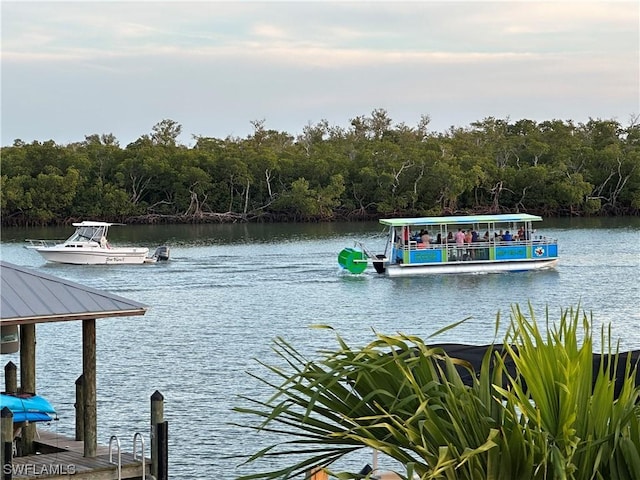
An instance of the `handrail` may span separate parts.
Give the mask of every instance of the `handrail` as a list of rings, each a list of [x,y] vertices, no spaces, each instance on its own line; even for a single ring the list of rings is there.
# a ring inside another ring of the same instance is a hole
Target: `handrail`
[[[52,246],[56,244],[55,240],[32,239],[25,239],[25,241],[29,244],[24,246],[26,247],[24,248],[32,249]]]
[[[121,480],[121,473],[122,467],[121,456],[120,441],[116,435],[111,435],[109,442],[109,463],[114,463],[112,456],[113,451],[112,449],[113,441],[115,440],[117,448],[118,460],[117,466],[118,480]]]
[[[145,444],[143,435],[139,432],[136,432],[133,437],[133,460],[138,460],[137,455],[136,447],[137,443],[136,441],[139,437],[141,446],[141,457],[142,475],[141,480],[145,480],[146,476],[145,453]]]
[[[415,241],[411,241],[406,244],[402,244],[397,248],[404,251],[409,251],[429,249],[448,249],[455,248],[474,249],[489,248],[509,246],[524,246],[547,245],[553,245],[557,244],[557,239],[546,237],[540,237],[535,239],[525,240],[513,240],[509,241],[503,240],[491,240],[487,241],[483,240],[468,243],[458,244],[454,242],[438,243],[432,243],[425,245]]]

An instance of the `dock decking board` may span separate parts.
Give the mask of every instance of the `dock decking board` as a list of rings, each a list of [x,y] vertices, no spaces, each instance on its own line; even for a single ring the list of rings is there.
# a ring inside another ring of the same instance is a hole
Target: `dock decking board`
[[[38,431],[35,441],[36,445],[49,449],[59,449],[59,451],[18,457],[13,457],[13,479],[20,480],[31,480],[35,479],[60,480],[66,479],[83,480],[118,480],[117,466],[118,456],[117,450],[114,445],[112,451],[112,458],[115,463],[109,462],[109,447],[100,445],[96,457],[83,457],[83,443],[58,434],[46,431]],[[125,451],[120,438],[121,446],[121,479],[138,479],[142,477],[142,466],[138,452],[138,459],[133,459],[133,453]],[[150,459],[145,457],[146,478],[151,478],[150,471]],[[133,444],[127,446],[133,449]]]

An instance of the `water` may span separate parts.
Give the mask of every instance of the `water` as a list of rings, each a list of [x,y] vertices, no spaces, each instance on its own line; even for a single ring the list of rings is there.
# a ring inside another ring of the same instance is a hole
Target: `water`
[[[150,306],[146,316],[97,320],[98,402],[98,442],[106,445],[111,435],[118,435],[128,451],[135,431],[144,432],[148,444],[150,397],[156,389],[165,396],[165,418],[169,421],[170,477],[174,479],[230,478],[255,471],[256,466],[237,467],[241,461],[229,456],[253,453],[269,443],[266,437],[232,425],[254,420],[231,412],[232,407],[246,405],[239,395],[266,400],[270,392],[245,372],[265,374],[255,359],[277,365],[272,340],[281,336],[308,357],[317,357],[319,350],[336,347],[336,334],[355,346],[371,342],[375,332],[390,334],[399,332],[425,337],[454,322],[470,317],[465,324],[438,337],[433,341],[483,344],[493,341],[496,313],[508,318],[512,304],[532,305],[541,320],[547,307],[552,318],[558,318],[561,309],[578,306],[593,314],[595,326],[612,324],[614,339],[619,339],[622,349],[640,349],[639,274],[640,217],[611,219],[564,219],[544,221],[539,233],[560,239],[560,265],[554,271],[390,279],[369,270],[357,277],[341,271],[337,263],[338,251],[360,239],[374,252],[383,251],[382,229],[375,223],[303,225],[246,225],[130,226],[111,229],[111,242],[116,245],[171,246],[171,262],[137,266],[75,266],[46,264],[37,253],[23,248],[25,238],[64,238],[72,232],[69,228],[3,229],[0,255],[3,260],[114,293]],[[37,325],[37,391],[52,402],[62,419],[49,428],[73,437],[75,381],[81,373],[81,323],[73,322]],[[349,459],[353,470],[372,460],[368,451]],[[3,365],[10,360],[18,364],[18,355],[3,355]],[[310,328],[316,324],[332,325],[333,330]]]

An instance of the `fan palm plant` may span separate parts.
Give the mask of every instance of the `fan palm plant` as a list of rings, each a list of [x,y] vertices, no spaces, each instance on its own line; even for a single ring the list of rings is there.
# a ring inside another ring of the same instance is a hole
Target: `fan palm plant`
[[[263,376],[251,375],[274,391],[273,396],[265,401],[244,397],[250,406],[233,409],[260,419],[253,424],[239,426],[283,438],[248,457],[244,463],[273,458],[282,468],[241,476],[240,480],[294,478],[313,468],[322,467],[339,479],[363,478],[378,473],[330,472],[337,460],[359,449],[371,448],[390,456],[404,468],[396,473],[402,478],[439,479],[640,479],[640,392],[636,382],[636,365],[632,365],[630,355],[622,365],[610,342],[610,330],[602,329],[602,345],[608,349],[594,375],[591,328],[591,319],[578,308],[562,311],[558,324],[551,324],[548,309],[542,330],[529,306],[529,318],[515,305],[501,347],[488,348],[478,372],[465,360],[450,357],[442,347],[432,347],[416,336],[377,334],[373,341],[362,348],[352,348],[338,335],[338,349],[321,352],[322,360],[309,360],[282,338],[275,339],[274,349],[285,363],[286,369],[261,363],[271,373]],[[622,384],[616,391],[615,377],[624,369]],[[500,314],[494,328],[499,331]],[[464,321],[446,328],[458,328]]]

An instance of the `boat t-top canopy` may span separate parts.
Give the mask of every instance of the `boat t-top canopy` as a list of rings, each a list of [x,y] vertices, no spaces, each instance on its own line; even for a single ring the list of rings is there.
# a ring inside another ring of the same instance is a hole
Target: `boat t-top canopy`
[[[406,218],[380,219],[379,222],[384,225],[395,226],[393,227],[412,226],[441,225],[459,225],[497,223],[508,223],[523,222],[542,221],[541,217],[534,215],[522,213],[516,213],[512,214],[482,215],[458,216],[426,217]]]
[[[80,222],[72,223],[73,226],[78,227],[102,227],[116,225],[125,225],[121,223],[115,223],[96,221],[84,221]]]

